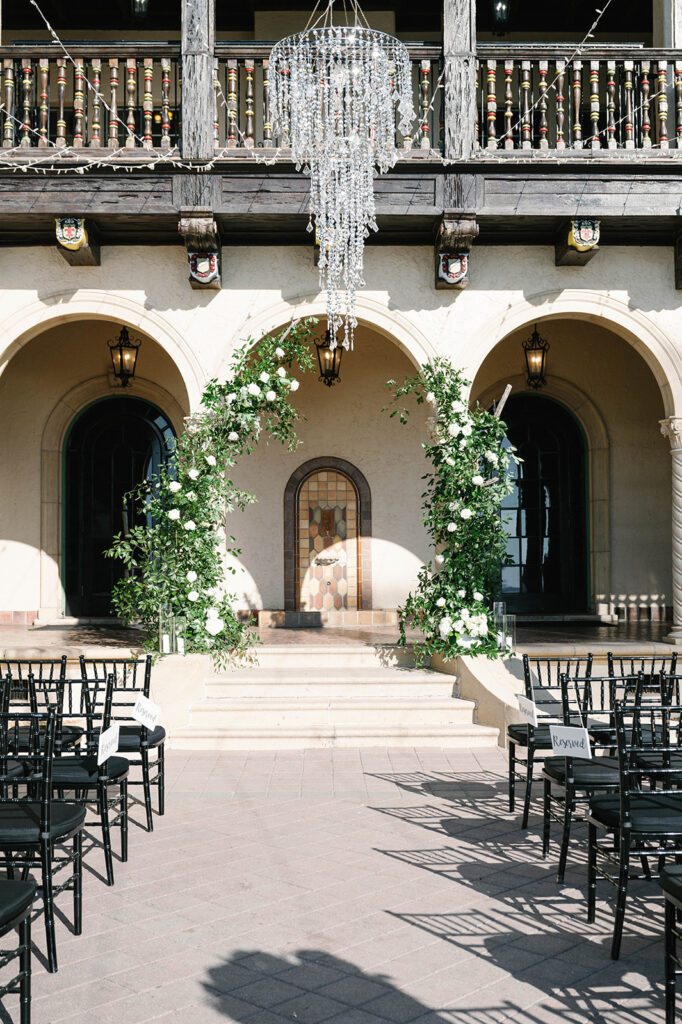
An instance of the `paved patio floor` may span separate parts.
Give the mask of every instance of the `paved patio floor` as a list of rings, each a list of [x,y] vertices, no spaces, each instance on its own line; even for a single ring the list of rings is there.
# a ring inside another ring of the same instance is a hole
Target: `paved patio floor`
[[[526,834],[506,811],[505,755],[499,750],[466,751],[365,749],[243,753],[169,752],[167,812],[151,836],[133,826],[129,863],[117,865],[116,887],[108,888],[95,876],[102,868],[101,850],[88,853],[84,899],[84,935],[75,938],[61,922],[58,936],[59,974],[49,976],[38,962],[45,945],[41,919],[35,924],[34,1024],[130,1024],[156,1020],[171,1024],[285,1024],[387,1024],[480,1024],[603,1021],[612,1024],[662,1022],[662,907],[655,884],[636,887],[629,907],[622,960],[613,964],[608,953],[612,916],[602,890],[596,926],[585,924],[583,857],[578,855],[563,887],[555,883],[552,866],[541,861],[537,814]],[[0,1020],[18,1019],[15,1000],[8,999]],[[70,896],[58,900],[70,916]]]

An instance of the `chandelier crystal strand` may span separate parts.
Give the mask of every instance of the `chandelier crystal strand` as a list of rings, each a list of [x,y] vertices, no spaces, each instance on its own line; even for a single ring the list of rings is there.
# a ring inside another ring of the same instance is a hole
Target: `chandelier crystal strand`
[[[286,38],[275,45],[270,56],[271,95],[274,130],[281,136],[283,146],[290,145],[295,164],[310,174],[310,214],[314,221],[320,252],[319,263],[320,281],[327,293],[327,316],[332,348],[336,345],[338,331],[344,329],[343,346],[351,348],[356,325],[355,306],[356,290],[362,286],[364,242],[370,231],[377,231],[374,195],[374,171],[385,172],[396,163],[396,107],[399,132],[406,135],[414,118],[410,57],[405,46],[392,36],[357,24],[344,26],[323,25]]]

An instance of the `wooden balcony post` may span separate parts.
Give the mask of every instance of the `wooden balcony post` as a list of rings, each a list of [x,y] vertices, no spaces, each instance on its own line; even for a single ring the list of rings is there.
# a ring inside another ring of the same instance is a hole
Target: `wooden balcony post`
[[[188,160],[209,161],[214,154],[214,113],[215,95],[214,76],[215,0],[182,0],[182,156]]]
[[[445,158],[450,159],[467,159],[473,154],[475,145],[476,101],[476,0],[443,0],[443,34],[445,75],[444,79],[445,93]]]

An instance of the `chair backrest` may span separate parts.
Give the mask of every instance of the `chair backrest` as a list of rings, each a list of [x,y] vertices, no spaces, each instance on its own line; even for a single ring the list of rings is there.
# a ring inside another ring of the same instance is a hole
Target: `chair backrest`
[[[40,804],[40,832],[44,835],[49,834],[51,821],[52,768],[56,722],[56,711],[52,708],[46,713],[35,714],[29,711],[0,711],[0,804],[7,805],[29,802]],[[30,777],[30,785],[16,788],[17,777]]]
[[[647,676],[641,672],[637,675],[576,677],[561,674],[564,725],[584,727],[589,731],[592,750],[611,750],[614,746],[615,720],[615,708],[618,703],[624,706],[637,706],[647,703],[666,703],[661,677],[657,677],[657,688],[653,687]]]
[[[55,659],[0,659],[0,676],[8,676],[12,678],[13,699],[28,699],[29,695],[26,683],[27,678],[30,674],[36,681],[47,685],[66,678],[67,664],[67,656],[63,655]]]
[[[679,797],[680,758],[682,754],[682,706],[665,704],[642,704],[638,706],[616,703],[615,716],[620,773],[621,828],[629,829],[631,822],[632,799],[642,794],[642,782],[656,775],[656,797],[672,795]],[[670,834],[682,835],[682,802],[680,808],[679,829]]]
[[[677,653],[673,652],[668,656],[651,656],[625,657],[608,652],[607,656],[608,664],[608,672],[610,676],[637,675],[642,672],[645,676],[656,676],[662,673],[671,674],[676,673]]]
[[[682,704],[682,676],[671,673],[661,672],[660,677],[663,697],[661,703],[674,704]]]
[[[543,720],[559,723],[563,722],[563,704],[561,676],[590,678],[592,671],[593,654],[577,658],[548,657],[536,658],[523,654],[524,681],[526,697],[534,702]]]
[[[103,706],[106,696],[106,683],[108,678],[112,677],[111,721],[131,721],[131,712],[141,694],[149,698],[151,678],[152,656],[141,659],[87,659],[80,656],[81,679],[88,682],[95,705]],[[146,736],[147,730],[141,733]],[[143,730],[143,726],[138,727]]]

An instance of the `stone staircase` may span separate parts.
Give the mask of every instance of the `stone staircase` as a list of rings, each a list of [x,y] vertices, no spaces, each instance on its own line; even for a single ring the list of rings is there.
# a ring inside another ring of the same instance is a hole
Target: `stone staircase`
[[[266,645],[258,648],[258,665],[205,676],[202,697],[190,704],[188,725],[172,730],[172,747],[183,749],[273,749],[342,746],[429,746],[462,747],[497,746],[498,729],[475,724],[476,702],[453,696],[457,677],[427,669],[415,669],[410,649],[346,642],[342,644]]]

